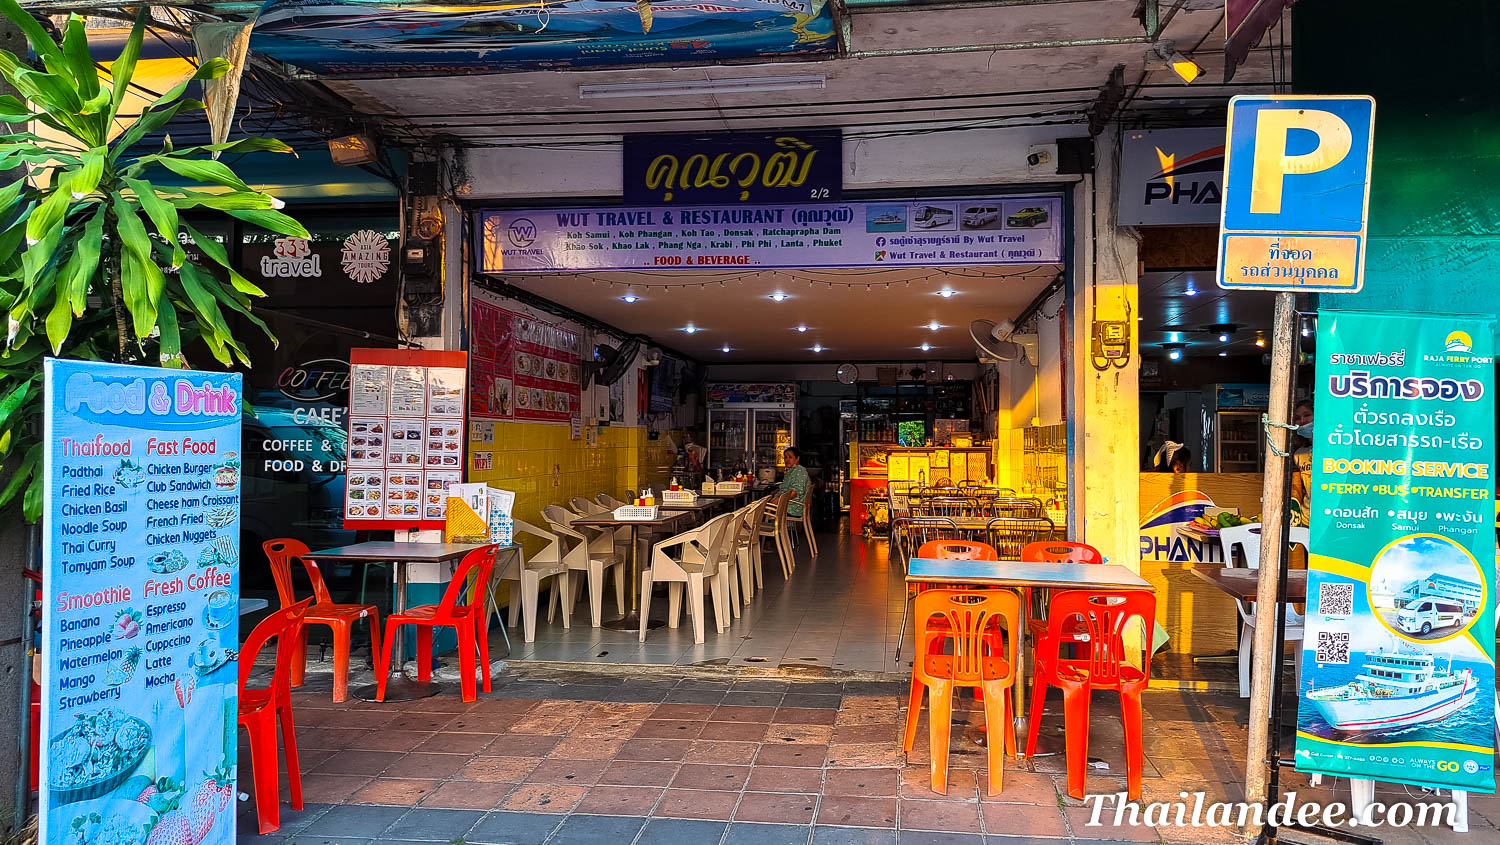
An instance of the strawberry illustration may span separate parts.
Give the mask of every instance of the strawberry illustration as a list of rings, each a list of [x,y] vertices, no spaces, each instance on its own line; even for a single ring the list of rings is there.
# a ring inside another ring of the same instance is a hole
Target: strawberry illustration
[[[163,814],[176,808],[183,793],[183,789],[181,784],[169,777],[164,776],[146,785],[135,800],[140,803],[146,804],[159,814]]]
[[[188,812],[193,845],[204,840],[219,814],[229,805],[233,795],[233,782],[227,769],[220,768],[208,776],[197,788],[193,795]]]
[[[151,830],[146,845],[197,845],[197,840],[193,838],[188,811],[178,809],[170,812],[160,818]]]

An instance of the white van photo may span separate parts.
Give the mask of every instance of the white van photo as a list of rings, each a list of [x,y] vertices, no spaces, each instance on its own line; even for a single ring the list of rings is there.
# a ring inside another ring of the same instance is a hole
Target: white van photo
[[[962,220],[963,226],[967,228],[979,228],[998,221],[999,217],[999,209],[995,206],[972,206],[964,209]]]
[[[1400,610],[1397,619],[1397,627],[1409,634],[1427,635],[1438,628],[1462,626],[1465,616],[1463,605],[1459,602],[1427,597],[1413,600]]]

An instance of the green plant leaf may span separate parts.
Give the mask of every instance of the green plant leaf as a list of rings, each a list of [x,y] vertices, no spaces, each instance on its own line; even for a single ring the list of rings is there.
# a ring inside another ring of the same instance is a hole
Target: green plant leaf
[[[12,206],[18,203],[22,194],[29,186],[26,179],[15,179],[8,184],[0,188],[0,216],[9,217]],[[0,254],[7,255],[11,253],[7,251]]]
[[[56,294],[52,308],[46,320],[46,332],[53,354],[58,354],[72,326],[74,315],[66,291],[59,290]]]
[[[156,162],[179,175],[201,183],[219,184],[239,192],[256,193],[245,183],[226,165],[218,161],[180,158],[180,152],[175,154],[155,156]]]
[[[0,0],[0,14],[12,21],[26,36],[32,48],[43,61],[45,66],[53,73],[61,73],[65,71],[67,64],[61,51],[40,23],[14,0]]]
[[[204,235],[184,222],[181,226],[186,230],[200,251],[219,266],[226,270],[235,289],[254,296],[265,296],[265,292],[249,281],[236,270],[229,260],[225,246],[214,239]]]
[[[155,225],[157,232],[171,251],[170,267],[180,267],[185,259],[185,252],[178,239],[179,229],[179,217],[176,207],[160,198],[153,185],[142,180],[125,178],[124,182],[134,193],[137,200]]]
[[[181,149],[176,152],[180,154],[198,153],[203,151],[216,152],[248,153],[255,152],[290,153],[294,152],[292,147],[280,140],[260,137],[249,137],[237,140],[218,144],[213,144]]]
[[[128,310],[133,318],[137,338],[144,338],[155,327],[157,307],[165,282],[163,274],[153,258],[151,241],[134,208],[124,196],[116,194],[112,200],[116,216],[116,231],[122,243],[122,285]]]
[[[225,346],[225,340],[231,336],[221,310],[212,291],[219,286],[216,280],[206,274],[193,264],[185,264],[178,276],[192,309],[200,324],[201,335],[217,359],[224,363],[230,363],[229,354]]]
[[[14,96],[8,95],[0,95],[0,122],[20,123],[30,121],[35,115],[25,102]]]
[[[69,187],[70,192],[75,195],[75,199],[80,199],[96,191],[104,170],[106,147],[95,147],[83,155],[81,167],[76,171]]]
[[[12,389],[0,401],[0,429],[8,428],[11,418],[15,412],[27,399],[37,380],[37,376],[34,374]]]
[[[145,135],[162,127],[188,108],[189,102],[183,101],[166,108],[149,110],[139,118],[118,138],[112,144],[111,160],[116,161],[139,142]],[[150,163],[143,160],[142,164]]]
[[[94,277],[98,268],[102,243],[102,233],[106,212],[102,205],[85,225],[82,236],[75,241],[75,246],[64,271],[66,295],[75,316],[82,316],[86,306],[89,283]]]
[[[100,92],[99,77],[92,57],[87,39],[84,20],[76,15],[70,15],[65,27],[62,50],[69,69],[77,84],[80,95],[85,100],[90,100]]]
[[[30,522],[35,522],[40,519],[42,510],[44,489],[43,481],[40,474],[33,472],[31,481],[27,488],[23,498],[23,517]]]
[[[145,27],[149,14],[149,7],[143,5],[139,10],[129,36],[120,55],[110,68],[113,98],[108,114],[108,119],[111,123],[118,114],[127,92],[141,53]],[[9,2],[12,0],[0,0],[0,2]]]
[[[309,238],[310,235],[303,225],[289,216],[275,210],[228,210],[227,213],[237,218],[282,235],[294,237]]]
[[[228,212],[260,210],[268,211],[273,207],[272,198],[267,195],[252,192],[214,193],[184,189],[184,196],[180,197],[173,196],[168,198],[173,205],[180,209],[199,207],[209,208]]]
[[[29,245],[33,245],[46,239],[56,229],[60,227],[72,202],[70,187],[72,181],[71,177],[64,177],[54,187],[51,194],[40,204],[27,221],[26,236]]]
[[[182,344],[176,309],[169,297],[163,297],[160,306],[158,318],[159,340],[159,358],[163,366],[180,367],[186,366],[182,356]]]
[[[222,78],[233,66],[226,60],[222,58],[216,58],[200,65],[193,76],[175,86],[150,104],[149,109],[179,100],[192,82]],[[203,108],[203,103],[197,103],[198,108]]]
[[[16,469],[3,489],[0,489],[0,507],[8,505],[13,501],[24,485],[32,480],[32,475],[41,460],[42,452],[42,444],[38,443],[29,448],[22,462]]]

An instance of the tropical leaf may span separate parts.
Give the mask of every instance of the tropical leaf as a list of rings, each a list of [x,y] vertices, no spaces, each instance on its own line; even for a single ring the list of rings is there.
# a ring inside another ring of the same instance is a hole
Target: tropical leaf
[[[102,147],[95,147],[83,155],[81,166],[76,172],[69,187],[74,199],[80,199],[95,191],[103,174],[106,150]]]
[[[61,51],[39,22],[27,12],[14,0],[0,0],[0,13],[10,20],[25,34],[26,38],[51,73],[64,73],[67,68],[67,63]]]
[[[201,183],[219,184],[239,192],[256,193],[237,176],[233,172],[229,167],[221,162],[212,160],[196,160],[181,158],[175,153],[170,155],[162,155],[154,157],[156,162],[179,175]]]
[[[268,195],[251,192],[240,192],[217,194],[185,189],[183,197],[174,196],[167,198],[173,205],[180,209],[199,207],[214,209],[232,213],[238,211],[270,211],[273,206],[273,199]]]
[[[289,216],[275,210],[226,210],[230,215],[276,233],[291,237],[309,238],[310,235],[304,226]]]
[[[179,268],[185,259],[185,252],[178,240],[179,226],[179,217],[176,207],[160,198],[155,188],[148,183],[137,179],[125,178],[124,181],[134,194],[136,199],[152,221],[163,241],[169,245],[171,254],[170,266]]]
[[[239,273],[230,261],[225,246],[211,237],[205,236],[187,223],[182,223],[183,227],[188,233],[199,250],[211,260],[226,270],[235,289],[254,296],[265,296],[264,292]]]
[[[145,25],[149,15],[149,7],[143,5],[138,12],[130,34],[120,55],[111,67],[111,78],[113,93],[112,103],[108,113],[108,120],[112,122],[118,114],[125,97],[141,52],[144,35]],[[9,2],[12,0],[0,0],[0,2]]]
[[[158,318],[159,340],[158,344],[160,361],[163,365],[171,367],[183,367],[181,334],[176,309],[169,296],[161,300]]]
[[[86,223],[82,237],[78,239],[64,271],[67,298],[75,316],[82,316],[86,306],[89,283],[93,278],[98,268],[102,244],[102,235],[106,214],[102,206]]]
[[[99,78],[87,40],[84,19],[73,14],[66,23],[62,48],[68,69],[76,83],[81,97],[86,101],[94,97],[100,92]]]

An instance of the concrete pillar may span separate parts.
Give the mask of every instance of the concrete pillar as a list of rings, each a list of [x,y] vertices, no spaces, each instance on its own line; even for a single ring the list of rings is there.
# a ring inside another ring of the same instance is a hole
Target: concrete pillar
[[[1096,173],[1086,176],[1075,189],[1075,233],[1074,294],[1069,312],[1073,350],[1069,375],[1073,457],[1070,490],[1071,536],[1096,547],[1112,562],[1139,571],[1139,357],[1136,346],[1139,326],[1137,243],[1132,231],[1116,226],[1115,176],[1118,166],[1118,133],[1111,128],[1096,140]],[[1127,321],[1132,339],[1129,360],[1121,367],[1095,362],[1090,344],[1095,321]]]

